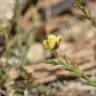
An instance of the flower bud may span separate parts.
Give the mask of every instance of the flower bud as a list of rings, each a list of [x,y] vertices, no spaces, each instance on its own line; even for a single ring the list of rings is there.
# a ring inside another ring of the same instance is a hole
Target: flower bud
[[[52,51],[58,48],[61,40],[61,36],[49,35],[48,36],[46,40],[45,39],[43,43],[46,48],[51,51]]]

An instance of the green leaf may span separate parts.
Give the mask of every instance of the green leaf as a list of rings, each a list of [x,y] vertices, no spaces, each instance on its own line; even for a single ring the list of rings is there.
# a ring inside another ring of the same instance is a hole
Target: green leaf
[[[59,64],[58,60],[54,59],[49,59],[51,60],[44,60],[43,63],[51,64],[58,65]]]

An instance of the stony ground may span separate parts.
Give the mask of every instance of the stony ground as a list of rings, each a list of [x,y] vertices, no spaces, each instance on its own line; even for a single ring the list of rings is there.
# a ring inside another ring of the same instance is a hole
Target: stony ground
[[[31,65],[26,65],[28,66],[24,67],[27,72],[30,73],[35,80],[36,83],[40,84],[40,86],[43,85],[45,91],[45,89],[49,92],[51,88],[52,94],[50,95],[41,95],[46,93],[40,92],[27,93],[26,88],[23,89],[23,91],[28,95],[23,95],[26,96],[71,96],[96,96],[96,89],[92,87],[89,87],[79,80],[73,76],[72,75],[72,74],[64,70],[63,66],[59,65],[53,66],[42,63],[40,63],[42,60],[50,58],[56,58],[64,56],[62,55],[67,55],[69,59],[69,62],[73,64],[77,64],[80,69],[84,72],[90,76],[90,78],[95,79],[96,77],[96,58],[95,42],[96,28],[95,28],[86,20],[81,18],[82,13],[78,10],[74,8],[73,8],[68,12],[60,16],[57,16],[51,19],[47,22],[46,23],[48,29],[51,33],[62,36],[62,41],[58,50],[58,57],[53,53],[51,53],[45,49],[42,43],[43,42],[41,42],[44,38],[40,38],[41,41],[35,43],[31,46],[28,52],[27,57]],[[6,4],[8,5],[6,0],[3,2],[0,0],[2,6],[0,6],[0,14],[1,24],[8,24],[4,22],[8,22],[9,19],[12,18],[13,14],[14,14],[12,10],[14,9],[14,4],[10,4],[13,2],[11,2],[12,0],[9,1],[10,5],[12,5],[12,9],[10,12],[10,9],[6,9]],[[22,18],[21,24],[22,30],[26,30],[28,25],[30,25],[30,22],[28,18],[32,15],[31,12],[33,12],[33,9],[31,9],[26,12],[26,13]],[[21,89],[27,85],[25,85],[23,83],[23,81],[19,81],[15,78],[18,78],[17,72],[13,67],[9,72],[10,77],[17,80],[17,86],[19,85]],[[13,53],[12,57],[11,58],[10,57],[8,62],[11,64],[17,64],[19,60],[18,59],[18,51],[15,46],[12,51]],[[93,9],[95,9],[96,2],[87,2],[87,6],[90,8],[93,15],[96,16]],[[1,62],[4,62],[4,56],[1,57]],[[39,37],[41,36],[43,37],[44,33],[41,33]],[[5,21],[1,21],[4,20],[1,18],[8,18],[6,19],[8,20],[4,19]],[[6,14],[4,13],[1,12],[6,12]],[[43,90],[42,86],[41,89]],[[14,86],[11,87],[14,88]],[[24,86],[22,87],[23,84]],[[59,0],[55,0],[57,1]]]

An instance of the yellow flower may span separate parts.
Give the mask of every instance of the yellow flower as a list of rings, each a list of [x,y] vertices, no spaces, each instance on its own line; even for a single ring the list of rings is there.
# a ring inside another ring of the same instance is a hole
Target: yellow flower
[[[46,40],[45,39],[43,43],[46,48],[51,51],[52,51],[58,48],[61,40],[61,36],[49,35],[48,36]]]

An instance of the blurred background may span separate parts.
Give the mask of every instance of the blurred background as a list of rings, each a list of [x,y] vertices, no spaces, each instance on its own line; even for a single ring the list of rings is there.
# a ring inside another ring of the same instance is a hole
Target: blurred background
[[[5,52],[6,38],[7,31],[5,29],[10,25],[9,37],[8,38],[7,46],[11,46],[10,54],[10,58],[7,59],[9,65],[12,65],[12,67],[8,73],[12,79],[12,81],[17,80],[15,85],[15,87],[11,86],[12,88],[7,88],[11,90],[17,88],[16,86],[20,86],[21,90],[22,89],[21,85],[24,85],[22,80],[19,77],[19,81],[16,79],[18,78],[17,72],[14,67],[14,66],[18,65],[20,52],[19,52],[16,44],[16,40],[21,38],[16,38],[17,30],[16,12],[20,10],[20,17],[19,23],[20,31],[22,42],[22,46],[21,50],[23,50],[24,46],[27,46],[26,41],[29,39],[25,37],[29,31],[31,25],[35,26],[35,28],[31,27],[33,28],[31,32],[32,36],[32,41],[33,42],[29,43],[30,47],[27,51],[26,56],[27,60],[27,64],[31,64],[25,66],[25,70],[29,73],[32,74],[32,77],[38,85],[43,85],[45,90],[46,88],[48,93],[51,88],[52,94],[50,95],[43,95],[46,93],[34,92],[29,95],[18,95],[21,96],[96,96],[96,89],[92,87],[85,85],[83,81],[81,81],[69,72],[64,69],[62,65],[54,65],[54,66],[42,63],[43,60],[48,59],[52,59],[62,57],[65,55],[68,57],[68,61],[72,64],[76,64],[80,69],[92,79],[96,79],[96,28],[87,20],[83,17],[83,13],[77,8],[74,5],[74,0],[19,0],[20,2],[20,9],[19,8],[16,10],[16,0],[0,0],[0,64],[4,63],[6,60]],[[53,52],[49,52],[44,46],[42,42],[46,37],[49,34],[60,35],[62,36],[62,40],[56,54]],[[82,4],[83,5],[89,9],[92,15],[92,16],[96,17],[96,0],[81,0]],[[0,78],[0,89],[2,89],[2,81]],[[17,95],[7,95],[10,96],[19,96]],[[23,86],[24,91],[27,88]],[[1,93],[1,96],[8,96],[6,95],[2,95]],[[0,72],[0,75],[3,75],[3,73],[1,74]]]

